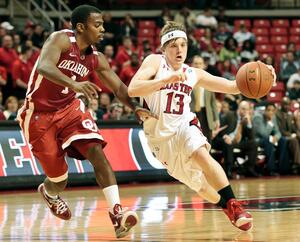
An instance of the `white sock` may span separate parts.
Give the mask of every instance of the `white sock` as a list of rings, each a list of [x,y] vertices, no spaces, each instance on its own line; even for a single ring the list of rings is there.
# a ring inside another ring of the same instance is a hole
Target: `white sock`
[[[44,189],[45,193],[49,198],[53,199],[57,199],[58,197],[58,195],[56,195],[54,196],[49,194],[46,189],[45,185],[44,184]]]
[[[120,204],[120,200],[118,187],[117,185],[113,185],[108,187],[107,187],[103,189],[103,192],[109,207],[112,212],[115,204]]]

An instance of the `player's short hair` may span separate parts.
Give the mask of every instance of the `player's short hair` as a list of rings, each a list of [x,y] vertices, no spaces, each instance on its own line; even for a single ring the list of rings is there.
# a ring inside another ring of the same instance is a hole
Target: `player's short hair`
[[[173,31],[178,30],[185,32],[186,32],[186,29],[184,25],[180,23],[173,21],[167,21],[167,22],[163,27],[160,32],[160,38],[161,40],[162,36],[168,33]],[[165,43],[166,45],[169,41]]]
[[[78,22],[79,23],[84,23],[84,25],[87,21],[87,20],[91,13],[101,13],[101,11],[96,7],[89,5],[81,5],[77,7],[72,11],[71,18],[72,29],[75,29]]]

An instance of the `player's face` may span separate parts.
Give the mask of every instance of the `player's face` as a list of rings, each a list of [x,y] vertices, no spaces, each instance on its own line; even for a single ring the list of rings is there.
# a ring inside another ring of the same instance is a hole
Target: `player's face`
[[[167,45],[164,50],[164,53],[168,61],[168,62],[175,70],[181,67],[185,60],[187,55],[187,40],[183,38],[177,38],[175,41],[171,40]]]
[[[105,30],[103,26],[103,19],[101,14],[99,13],[91,13],[87,20],[85,32],[87,41],[90,43],[88,44],[95,44],[102,40],[103,40]]]

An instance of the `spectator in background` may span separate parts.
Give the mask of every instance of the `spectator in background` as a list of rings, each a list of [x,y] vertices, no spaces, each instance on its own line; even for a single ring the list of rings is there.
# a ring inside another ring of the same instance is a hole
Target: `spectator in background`
[[[88,105],[88,111],[91,113],[92,117],[95,121],[100,120],[103,118],[103,114],[101,110],[99,110],[99,104],[98,99],[95,98],[91,99],[91,100]]]
[[[99,99],[99,109],[103,114],[103,115],[109,112],[110,104],[111,106],[111,101],[110,96],[106,93],[102,92],[101,94],[100,92]]]
[[[6,21],[5,21],[1,23],[0,27],[6,31],[4,31],[2,32],[6,34],[2,35],[0,36],[2,37],[7,34],[12,33],[10,32],[14,30],[14,26],[13,25],[12,26],[10,22]]]
[[[131,38],[127,36],[126,35],[123,39],[122,46],[119,46],[118,49],[115,59],[116,62],[118,66],[119,70],[121,70],[123,66],[129,64],[132,53],[135,52],[135,48],[134,47]]]
[[[191,63],[192,62],[192,58],[196,55],[199,55],[201,53],[200,46],[200,45],[196,38],[195,38],[193,29],[187,29],[188,46],[187,55],[187,63]]]
[[[221,127],[227,127],[217,135],[213,141],[213,147],[217,149],[222,149],[224,156],[224,167],[225,171],[228,175],[232,177],[232,170],[234,163],[235,158],[234,156],[233,149],[236,148],[240,149],[242,154],[247,158],[245,165],[245,175],[248,176],[257,177],[260,175],[255,171],[255,167],[257,156],[257,146],[255,140],[254,131],[252,123],[252,118],[250,115],[250,103],[246,101],[243,101],[239,104],[237,112],[229,111],[224,114],[221,119]]]
[[[243,42],[242,48],[240,53],[241,61],[242,63],[246,63],[252,61],[254,61],[258,59],[258,54],[255,48],[254,42],[248,39]]]
[[[173,17],[169,8],[165,7],[162,10],[161,14],[158,18],[156,22],[158,27],[161,28],[168,22],[166,21],[172,21],[173,19]]]
[[[218,10],[218,13],[216,17],[218,23],[220,24],[222,22],[226,24],[224,25],[226,25],[230,24],[230,20],[228,16],[226,14],[226,9],[222,6],[220,6]]]
[[[33,67],[35,63],[38,58],[40,53],[40,49],[34,46],[33,45],[32,41],[30,40],[26,40],[24,45],[32,49],[32,53],[33,52],[31,56],[28,61],[32,63]]]
[[[19,58],[17,53],[13,47],[13,41],[11,36],[9,35],[5,35],[2,40],[2,46],[0,49],[0,65],[2,65],[7,71],[7,83],[4,87],[3,89],[4,99],[13,94],[13,87],[12,74],[12,70],[13,62]]]
[[[224,45],[226,39],[232,36],[232,33],[227,29],[226,24],[225,22],[219,22],[218,27],[214,36],[216,41],[217,41],[218,44]]]
[[[117,102],[110,105],[110,107],[109,112],[103,115],[103,120],[121,120],[121,118],[123,114],[123,105],[120,103]]]
[[[196,23],[197,27],[208,27],[216,30],[218,23],[216,19],[213,15],[211,9],[207,7],[207,8],[204,9],[203,13],[198,15],[196,18]]]
[[[148,55],[152,54],[154,51],[151,45],[149,40],[148,39],[144,39],[142,43],[142,48],[139,49],[139,57],[141,60],[145,59]]]
[[[131,109],[126,106],[124,106],[123,113],[121,117],[122,120],[136,120],[136,119],[135,115]]]
[[[288,89],[288,95],[291,100],[300,100],[300,79],[296,80],[293,83],[293,87]]]
[[[224,62],[219,64],[219,69],[221,73],[222,77],[226,78],[230,80],[235,80],[235,76],[237,72],[237,68],[233,65],[229,59],[226,59]]]
[[[287,146],[286,141],[282,136],[279,130],[276,120],[276,109],[275,104],[271,103],[265,103],[265,110],[263,114],[258,112],[254,115],[253,120],[253,125],[255,132],[256,139],[260,147],[262,147],[264,151],[266,158],[266,162],[267,170],[268,174],[272,176],[277,175],[278,169],[275,163],[276,159],[275,154],[276,146],[280,155],[279,162],[282,166],[286,162],[288,162],[286,146]]]
[[[33,33],[31,39],[34,46],[40,49],[44,43],[45,39],[44,33],[45,31],[42,25],[40,24],[36,24],[33,29]]]
[[[224,46],[220,51],[219,56],[220,61],[230,60],[232,64],[234,64],[238,69],[238,63],[239,63],[238,59],[239,55],[237,48],[238,46],[237,41],[232,37],[230,37],[226,39]]]
[[[175,14],[174,19],[175,22],[183,24],[186,28],[187,29],[194,29],[195,27],[196,21],[196,17],[194,13],[188,8],[187,7],[183,7],[180,11]]]
[[[7,121],[8,120],[15,120],[17,115],[18,107],[18,99],[14,96],[10,96],[6,99],[5,104],[5,105],[3,113]]]
[[[19,55],[21,52],[21,38],[19,34],[14,34],[13,37],[13,45],[15,50]]]
[[[294,87],[294,82],[298,80],[300,80],[300,67],[299,67],[297,72],[291,75],[288,80],[287,84],[287,88],[289,89]]]
[[[236,40],[239,46],[242,46],[244,41],[249,40],[253,42],[255,41],[254,35],[250,32],[249,32],[244,24],[241,24],[239,27],[239,31],[238,31],[233,34],[233,36]]]
[[[114,59],[114,49],[112,45],[106,45],[104,48],[103,53],[107,60],[111,68],[114,72],[119,73],[119,72],[116,61]]]
[[[124,19],[122,23],[121,22],[120,30],[120,34],[123,38],[123,36],[128,36],[132,38],[137,38],[137,27],[135,21],[133,19],[131,14],[126,14]]]
[[[1,66],[0,67],[0,92],[2,88],[2,87],[6,85],[7,83],[7,72],[5,67]]]
[[[3,99],[3,95],[1,89],[0,92],[0,121],[2,121],[6,120],[6,117],[4,115],[3,110],[4,112],[4,107],[2,105]]]
[[[103,41],[102,42],[103,46],[108,45],[108,44],[114,46],[114,48],[116,48],[117,42],[117,38],[118,38],[117,34],[120,33],[119,29],[119,25],[114,22],[112,18],[112,16],[110,12],[104,12],[103,15],[103,19],[104,23],[103,26],[105,30],[104,37]]]
[[[3,102],[3,94],[0,88],[0,111],[4,111],[5,107],[4,109]]]
[[[297,72],[300,67],[299,62],[295,60],[295,57],[293,52],[289,51],[288,53],[287,51],[286,59],[283,59],[280,66],[280,76],[282,80],[286,83],[292,74],[297,73]]]
[[[120,78],[125,85],[128,86],[133,76],[134,76],[138,69],[140,65],[139,64],[139,59],[138,54],[134,53],[132,53],[130,59],[130,63],[122,68],[119,77],[120,75]]]
[[[295,59],[299,60],[300,56],[300,52],[299,48],[298,51],[296,45],[294,42],[289,42],[287,45],[287,52],[289,52],[289,51],[294,53],[295,57]],[[284,54],[283,56],[285,57]]]
[[[12,76],[15,88],[15,95],[20,99],[24,99],[25,97],[31,72],[33,68],[33,64],[29,61],[33,53],[33,52],[32,48],[26,46],[22,46],[20,58],[14,61],[12,69]]]
[[[194,87],[192,94],[193,100],[191,106],[192,110],[195,112],[201,124],[201,128],[204,135],[207,139],[210,144],[212,140],[212,134],[213,130],[218,129],[220,125],[219,117],[217,111],[215,94],[201,87]],[[197,68],[205,70],[208,69],[204,61],[201,57],[196,55],[193,59],[191,66]]]
[[[284,97],[281,102],[281,108],[277,111],[276,115],[276,119],[278,124],[279,129],[281,133],[287,140],[289,151],[292,156],[293,160],[293,164],[298,168],[296,169],[300,168],[300,130],[297,130],[297,128],[295,124],[293,115],[290,111],[290,100],[288,97]]]
[[[203,36],[201,37],[199,43],[200,41],[201,50],[204,51],[211,53],[214,52],[218,51],[218,44],[213,37],[212,32],[210,28],[205,28],[205,31]]]

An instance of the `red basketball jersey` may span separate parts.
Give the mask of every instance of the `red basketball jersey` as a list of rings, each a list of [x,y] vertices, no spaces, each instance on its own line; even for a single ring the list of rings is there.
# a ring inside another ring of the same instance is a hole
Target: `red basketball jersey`
[[[75,92],[66,87],[57,84],[47,79],[37,72],[36,67],[37,67],[38,59],[31,73],[26,96],[26,106],[33,106],[34,111],[45,112],[43,111],[50,112],[59,110],[73,101],[75,97]],[[74,80],[79,81],[84,81],[94,71],[98,64],[98,53],[94,47],[90,45],[89,52],[81,56],[75,37],[73,30],[61,30],[69,37],[71,44],[70,48],[66,52],[62,53],[56,66],[60,71]]]

